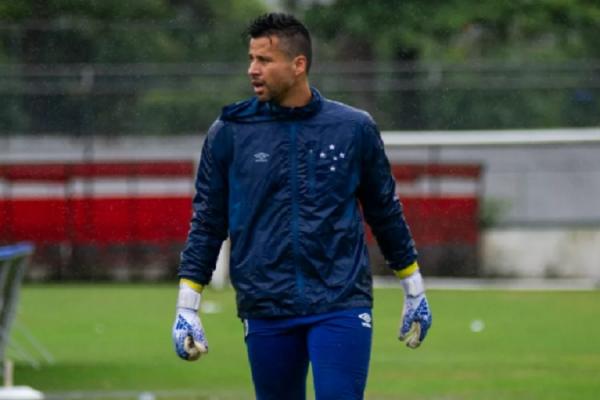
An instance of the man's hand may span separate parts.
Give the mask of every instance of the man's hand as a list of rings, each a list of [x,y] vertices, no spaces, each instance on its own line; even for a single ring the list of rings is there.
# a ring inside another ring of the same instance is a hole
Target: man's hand
[[[432,317],[425,294],[425,290],[422,277],[417,267],[414,272],[401,280],[405,293],[404,304],[401,323],[399,334],[399,340],[406,341],[406,345],[410,348],[417,348],[425,338],[432,322]]]
[[[182,281],[180,287],[177,304],[176,316],[172,331],[172,335],[177,355],[184,360],[193,361],[197,360],[203,354],[208,353],[208,344],[201,321],[198,315],[198,311],[200,306],[201,294]]]

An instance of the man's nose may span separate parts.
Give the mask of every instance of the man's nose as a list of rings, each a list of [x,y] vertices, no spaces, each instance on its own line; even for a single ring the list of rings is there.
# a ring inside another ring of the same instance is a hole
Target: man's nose
[[[250,77],[259,75],[260,72],[256,62],[250,62],[248,69],[248,74]]]

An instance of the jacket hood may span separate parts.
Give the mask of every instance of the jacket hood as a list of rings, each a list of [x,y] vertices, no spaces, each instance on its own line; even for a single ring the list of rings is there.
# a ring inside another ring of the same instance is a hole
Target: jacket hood
[[[225,121],[231,121],[244,123],[263,122],[280,120],[299,119],[307,118],[315,114],[321,109],[323,100],[321,95],[315,88],[311,88],[312,97],[309,103],[302,107],[294,107],[292,108],[280,106],[271,101],[267,102],[261,102],[255,97],[226,106],[222,110],[221,119]]]

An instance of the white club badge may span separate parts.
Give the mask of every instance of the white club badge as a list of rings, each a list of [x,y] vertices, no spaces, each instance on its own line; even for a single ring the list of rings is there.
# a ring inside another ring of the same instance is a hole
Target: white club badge
[[[329,172],[335,172],[337,169],[336,162],[341,161],[339,160],[345,159],[346,155],[344,152],[337,152],[335,144],[328,144],[327,150],[319,152],[319,158],[323,159],[323,160],[327,159],[331,159],[331,164],[329,167]]]

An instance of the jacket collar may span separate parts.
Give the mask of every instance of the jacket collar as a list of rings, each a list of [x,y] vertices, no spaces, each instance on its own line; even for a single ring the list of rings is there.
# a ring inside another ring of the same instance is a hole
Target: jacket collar
[[[271,101],[267,102],[261,102],[255,97],[229,105],[223,108],[221,116],[222,120],[248,123],[280,120],[301,119],[309,118],[315,114],[321,109],[323,101],[322,97],[318,90],[311,87],[312,96],[310,102],[306,105],[302,107],[283,107]]]

